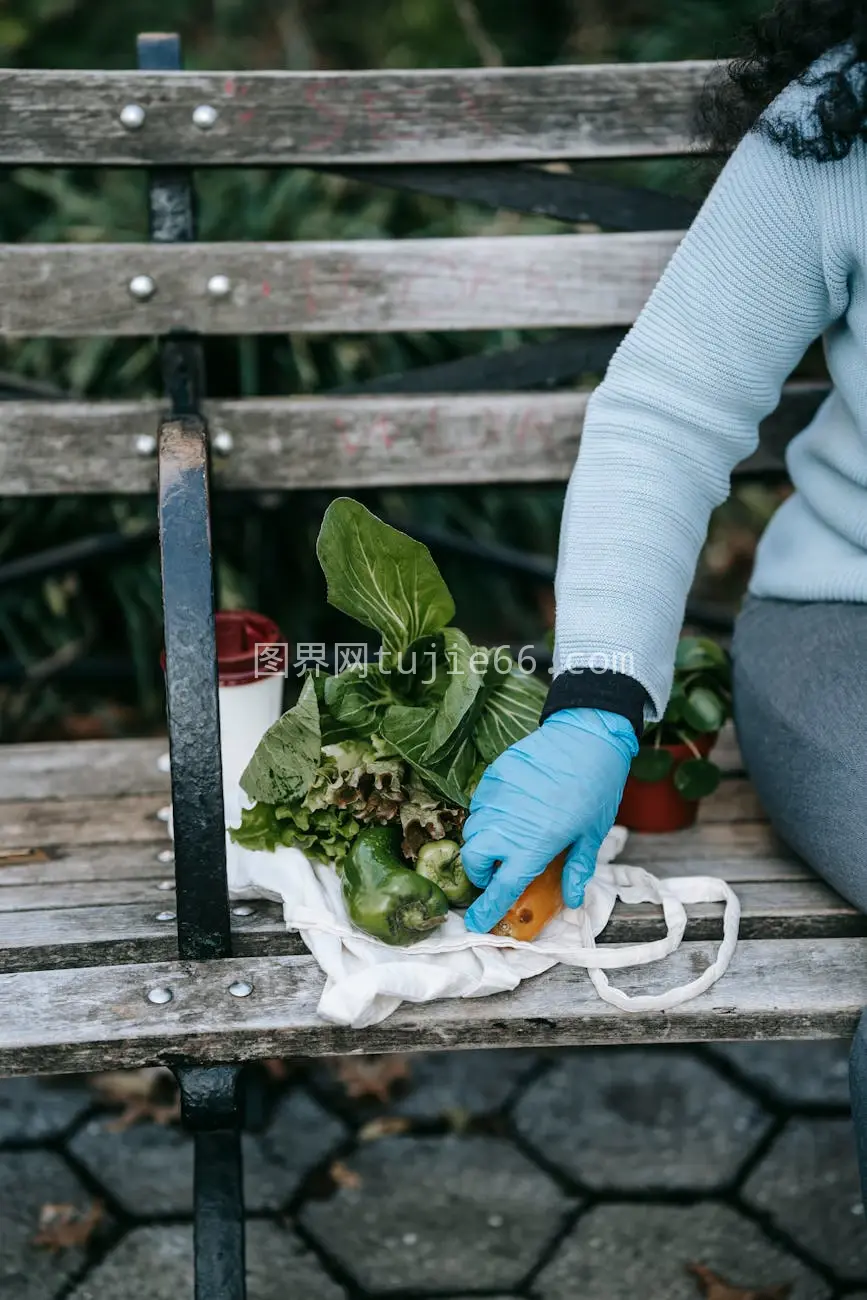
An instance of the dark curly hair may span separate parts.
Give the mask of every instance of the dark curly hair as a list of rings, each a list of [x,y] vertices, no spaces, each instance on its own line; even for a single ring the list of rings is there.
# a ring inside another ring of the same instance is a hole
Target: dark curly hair
[[[797,157],[811,157],[821,162],[845,158],[856,139],[867,139],[867,77],[849,75],[856,65],[867,64],[867,0],[777,0],[774,9],[749,27],[744,34],[745,50],[729,64],[724,76],[710,79],[700,99],[696,127],[716,155],[728,155],[747,132],[756,129]],[[781,90],[796,79],[815,87],[815,115],[811,117],[809,132],[794,118],[766,119],[761,115]],[[852,42],[852,50],[834,69],[816,78],[806,76],[812,62],[823,53],[846,42]]]

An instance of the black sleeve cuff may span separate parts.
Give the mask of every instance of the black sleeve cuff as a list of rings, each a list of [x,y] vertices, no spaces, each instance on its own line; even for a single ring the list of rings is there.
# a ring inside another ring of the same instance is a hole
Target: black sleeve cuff
[[[623,673],[611,670],[600,672],[584,669],[564,672],[555,677],[549,689],[548,696],[541,713],[540,722],[561,709],[583,707],[596,708],[617,713],[629,719],[640,741],[644,727],[644,709],[650,698],[647,691],[639,682]]]

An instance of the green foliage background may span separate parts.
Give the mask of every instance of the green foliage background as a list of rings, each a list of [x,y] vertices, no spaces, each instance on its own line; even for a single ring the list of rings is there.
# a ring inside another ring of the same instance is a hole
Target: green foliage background
[[[172,29],[182,33],[187,66],[198,68],[380,68],[719,57],[733,53],[739,27],[767,7],[766,0],[540,0],[245,0],[61,0],[8,0],[0,10],[0,64],[30,67],[123,68],[134,65],[137,32]],[[154,546],[147,545],[115,559],[0,589],[0,737],[10,739],[67,731],[148,729],[161,723],[159,579]],[[449,202],[401,194],[298,169],[198,173],[202,238],[338,239],[563,231],[567,226]],[[341,633],[326,610],[312,544],[328,495],[264,493],[217,500],[215,522],[221,604],[254,607],[275,615],[290,640],[321,640]],[[209,391],[216,396],[312,392],[545,335],[498,334],[208,340]],[[136,240],[146,238],[145,176],[129,171],[71,171],[22,168],[0,173],[0,240]],[[559,488],[368,493],[367,503],[398,520],[416,520],[553,556],[563,491]],[[147,396],[159,393],[154,344],[149,339],[86,339],[72,343],[43,339],[0,344],[0,367],[42,390],[93,397]],[[94,533],[135,533],[153,522],[153,500],[102,497],[0,502],[0,563]],[[477,639],[529,641],[540,638],[550,620],[550,596],[533,583],[438,554],[458,607],[458,622]],[[681,161],[585,166],[583,174],[702,195],[702,176]],[[773,505],[766,492],[735,503],[735,529],[749,530]],[[80,675],[95,657],[106,662],[93,678]],[[24,682],[8,679],[15,662],[25,667]],[[114,673],[117,660],[131,661],[132,674]]]

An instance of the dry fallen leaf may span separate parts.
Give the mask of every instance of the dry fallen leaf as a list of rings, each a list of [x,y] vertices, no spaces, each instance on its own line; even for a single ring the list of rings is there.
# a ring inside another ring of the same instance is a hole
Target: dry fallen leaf
[[[401,1055],[383,1055],[379,1056],[353,1056],[336,1058],[332,1067],[347,1096],[354,1099],[374,1098],[385,1104],[391,1099],[391,1091],[394,1084],[407,1080],[410,1076],[410,1067],[407,1058]]]
[[[179,1122],[181,1117],[180,1093],[173,1075],[166,1068],[155,1067],[128,1071],[113,1071],[91,1076],[91,1085],[104,1101],[124,1107],[119,1116],[106,1124],[106,1130],[115,1133],[124,1132],[140,1122],[149,1121],[163,1126]]]
[[[107,1102],[125,1104],[133,1100],[148,1100],[163,1085],[170,1090],[174,1090],[174,1079],[170,1071],[163,1067],[149,1067],[141,1069],[109,1071],[92,1075],[89,1079],[90,1086]]]
[[[335,1160],[330,1167],[330,1176],[336,1186],[352,1190],[360,1188],[362,1184],[362,1180],[359,1174],[351,1169],[343,1161]]]
[[[410,1128],[410,1122],[406,1117],[398,1116],[384,1116],[367,1122],[359,1131],[358,1135],[359,1141],[373,1141],[389,1136],[397,1135],[407,1132]]]
[[[289,1078],[290,1074],[289,1063],[285,1060],[281,1058],[268,1058],[263,1060],[261,1064],[269,1077],[275,1082],[284,1082]]]
[[[32,1240],[33,1245],[56,1253],[64,1249],[87,1246],[97,1228],[105,1216],[104,1204],[97,1200],[85,1211],[72,1204],[45,1203],[41,1208],[39,1218],[39,1228]]]
[[[698,1280],[700,1289],[707,1300],[786,1300],[792,1289],[792,1283],[786,1283],[753,1289],[732,1286],[705,1266],[697,1263],[690,1263],[687,1267],[688,1271],[694,1274]]]

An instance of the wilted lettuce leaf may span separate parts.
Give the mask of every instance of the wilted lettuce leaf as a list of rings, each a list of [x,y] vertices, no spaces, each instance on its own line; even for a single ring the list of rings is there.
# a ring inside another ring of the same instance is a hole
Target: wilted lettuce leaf
[[[490,763],[512,744],[523,738],[538,726],[540,714],[546,698],[546,688],[540,680],[516,668],[490,691],[473,732],[473,738],[480,754],[486,763]]]
[[[256,802],[275,805],[303,797],[313,780],[319,764],[321,740],[318,709],[313,678],[308,675],[296,704],[265,732],[240,780],[241,787]]]
[[[394,652],[406,650],[416,639],[439,631],[449,623],[454,614],[454,602],[427,548],[384,523],[359,503],[349,498],[340,498],[330,504],[323,519],[317,543],[317,555],[326,578],[329,603],[382,634],[384,650]]]
[[[410,784],[406,792],[406,797],[400,808],[400,819],[403,832],[402,850],[405,857],[414,862],[421,846],[431,840],[448,838],[460,841],[460,834],[466,815],[465,810],[450,803],[437,794],[429,792],[423,784]]]

